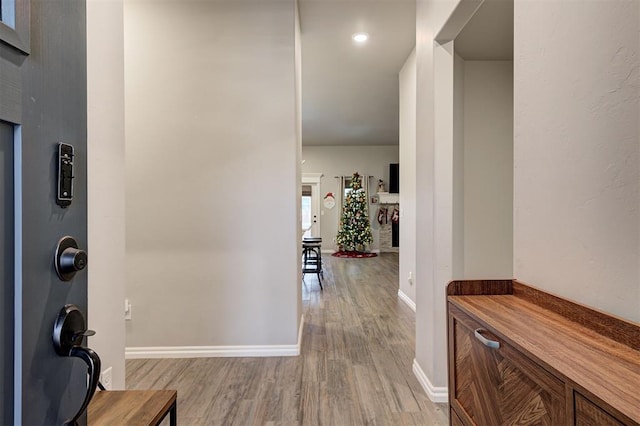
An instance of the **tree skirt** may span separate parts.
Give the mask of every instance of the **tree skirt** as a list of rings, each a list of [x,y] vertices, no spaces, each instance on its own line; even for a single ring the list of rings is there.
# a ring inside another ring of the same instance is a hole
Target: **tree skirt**
[[[332,256],[342,258],[367,258],[376,257],[377,255],[376,253],[372,253],[355,251],[340,251],[333,253]]]

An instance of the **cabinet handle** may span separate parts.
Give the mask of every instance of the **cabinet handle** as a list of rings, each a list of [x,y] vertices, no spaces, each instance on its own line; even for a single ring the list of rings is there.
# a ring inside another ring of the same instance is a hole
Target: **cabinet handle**
[[[496,349],[500,348],[500,342],[492,340],[490,340],[484,337],[481,333],[485,331],[487,331],[481,328],[477,328],[474,332],[475,337],[484,345],[490,348]]]

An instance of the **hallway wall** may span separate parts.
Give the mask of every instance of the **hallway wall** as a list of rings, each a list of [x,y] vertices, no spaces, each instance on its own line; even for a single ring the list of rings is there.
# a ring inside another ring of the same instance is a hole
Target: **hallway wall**
[[[453,279],[478,279],[513,278],[513,62],[498,60],[465,60],[456,53],[454,57],[453,170]]]
[[[416,355],[414,370],[432,400],[442,402],[447,401],[446,324],[445,288],[453,273],[453,259],[452,234],[447,235],[447,229],[452,228],[453,218],[452,206],[453,202],[453,147],[444,146],[448,141],[435,138],[435,117],[436,93],[434,81],[434,38],[460,0],[418,0],[416,18],[416,62],[417,72],[416,129],[416,213],[417,217],[416,232],[416,305]],[[453,109],[453,87],[451,89],[451,99],[444,102]],[[449,78],[453,86],[453,67]],[[436,202],[447,198],[451,200],[447,203]],[[445,152],[451,157],[440,158]]]
[[[640,28],[640,1],[582,2],[576,14],[576,4],[571,2],[548,2],[541,8],[538,2],[519,0],[515,4],[515,80],[514,271],[517,278],[551,292],[635,321],[640,321],[640,188],[639,126],[640,56],[638,33]]]
[[[102,1],[90,0],[87,4],[87,94],[88,112],[87,116],[88,194],[88,244],[87,251],[90,258],[88,273],[88,327],[96,331],[96,335],[89,338],[89,345],[101,356],[102,370],[112,367],[112,389],[125,389],[125,330],[123,305],[125,297],[125,191],[124,85],[123,0]]]
[[[399,265],[399,290],[413,302],[415,308],[416,238],[416,138],[416,58],[414,49],[407,59],[399,74],[400,95],[399,136],[400,176],[400,197],[401,215]]]
[[[468,60],[461,64],[464,70],[463,96],[464,100],[463,115],[464,128],[463,133],[463,217],[463,274],[460,278],[480,279],[513,278],[513,61],[484,61]]]
[[[296,83],[295,2],[193,2],[169,1],[129,0],[125,4],[126,152],[127,188],[127,294],[132,304],[132,320],[127,322],[127,354],[162,356],[178,346],[182,356],[191,356],[200,348],[207,354],[293,354],[297,348],[300,314],[298,265],[300,217],[297,199],[300,181]]]

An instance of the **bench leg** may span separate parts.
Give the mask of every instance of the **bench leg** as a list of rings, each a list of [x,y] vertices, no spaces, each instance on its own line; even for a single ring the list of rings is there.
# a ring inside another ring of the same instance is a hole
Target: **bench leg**
[[[170,409],[170,426],[177,426],[177,400],[176,400]]]

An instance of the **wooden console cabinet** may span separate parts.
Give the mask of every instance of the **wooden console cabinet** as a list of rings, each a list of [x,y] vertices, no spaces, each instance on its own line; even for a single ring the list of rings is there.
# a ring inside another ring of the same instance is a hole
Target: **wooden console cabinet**
[[[558,426],[562,425],[595,426],[618,425],[640,425],[640,326],[541,291],[514,280],[454,281],[448,285],[448,332],[450,424],[456,426],[541,425]]]

